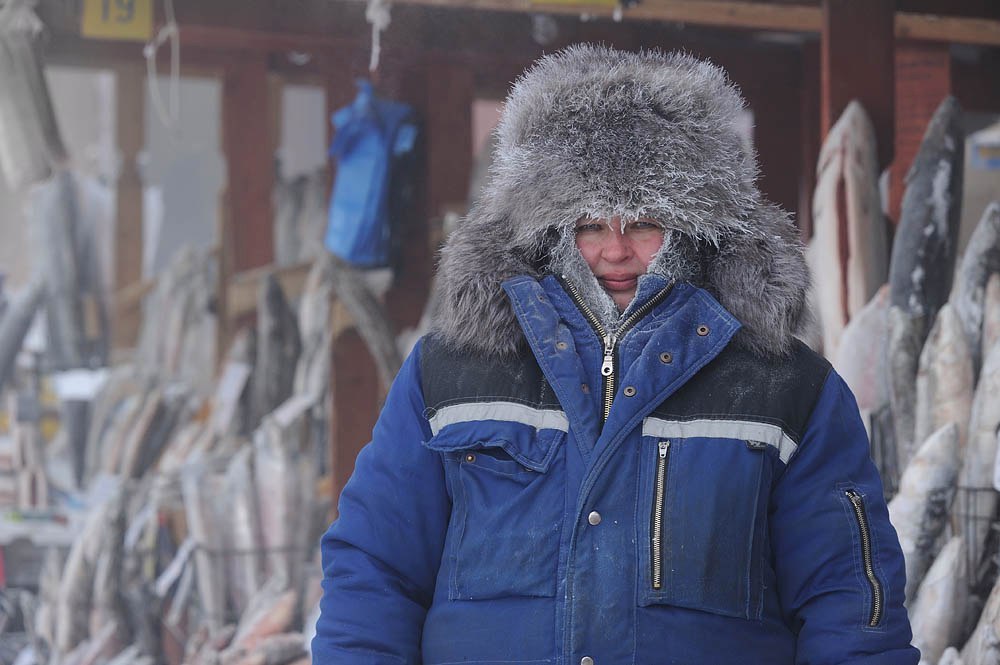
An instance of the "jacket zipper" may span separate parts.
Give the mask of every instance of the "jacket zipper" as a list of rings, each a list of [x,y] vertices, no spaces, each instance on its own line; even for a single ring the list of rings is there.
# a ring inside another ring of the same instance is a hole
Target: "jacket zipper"
[[[608,333],[599,319],[587,305],[574,285],[564,278],[560,278],[561,283],[602,341],[604,349],[603,361],[601,367],[601,374],[603,378],[603,398],[602,423],[607,421],[615,395],[617,366],[617,342],[637,323],[668,296],[672,288],[672,284],[664,288],[625,319],[614,334]]]
[[[663,514],[665,498],[665,489],[670,440],[660,440],[658,445],[654,491],[654,500],[651,521],[651,572],[652,588],[658,590],[662,588],[662,550]]]
[[[869,623],[869,627],[876,627],[881,619],[883,603],[883,594],[881,585],[875,574],[872,555],[871,536],[869,525],[864,509],[863,498],[856,490],[850,489],[845,492],[851,502],[861,537],[862,552],[864,571],[872,590],[872,606]]]

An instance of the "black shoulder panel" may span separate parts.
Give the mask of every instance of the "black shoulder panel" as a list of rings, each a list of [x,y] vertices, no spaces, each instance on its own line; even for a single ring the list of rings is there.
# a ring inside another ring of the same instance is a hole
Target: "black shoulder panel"
[[[464,402],[511,401],[541,408],[561,408],[554,392],[549,385],[530,350],[525,349],[514,356],[500,359],[475,355],[466,350],[458,351],[442,342],[437,336],[429,335],[422,341],[420,361],[423,393],[426,406],[433,410],[451,404]]]
[[[654,410],[654,416],[672,420],[721,419],[753,420],[779,425],[795,442],[799,442],[831,368],[830,363],[797,340],[789,356],[777,358],[760,358],[738,344],[731,344],[675,393]]]

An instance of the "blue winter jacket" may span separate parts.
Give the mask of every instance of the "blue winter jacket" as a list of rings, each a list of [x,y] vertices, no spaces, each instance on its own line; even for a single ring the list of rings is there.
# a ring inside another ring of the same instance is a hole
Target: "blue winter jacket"
[[[462,356],[430,336],[408,358],[394,384],[368,446],[362,451],[339,505],[339,518],[322,539],[324,594],[313,650],[313,663],[390,664],[517,663],[521,665],[797,664],[913,665],[919,660],[903,605],[904,565],[854,397],[826,361],[799,344],[788,358],[759,358],[730,340],[741,324],[704,290],[649,275],[643,281],[620,339],[607,341],[557,278],[516,278],[504,284],[530,347],[520,358],[501,360]]]

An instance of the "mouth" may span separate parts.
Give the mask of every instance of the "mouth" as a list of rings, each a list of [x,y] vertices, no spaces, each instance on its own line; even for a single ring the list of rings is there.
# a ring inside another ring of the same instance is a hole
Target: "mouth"
[[[598,278],[600,283],[609,291],[626,291],[634,289],[637,284],[637,275],[606,275]]]

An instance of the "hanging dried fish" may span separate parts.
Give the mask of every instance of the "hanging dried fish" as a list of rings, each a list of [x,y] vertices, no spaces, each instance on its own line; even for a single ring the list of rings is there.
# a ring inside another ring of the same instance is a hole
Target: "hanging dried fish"
[[[255,370],[251,382],[251,424],[254,428],[265,415],[271,412],[287,399],[292,393],[296,363],[301,352],[301,344],[295,312],[288,303],[280,286],[273,274],[268,274],[261,284],[258,300],[258,309]]]
[[[953,305],[961,321],[969,342],[969,346],[973,359],[973,365],[977,375],[982,361],[981,350],[982,331],[984,318],[984,300],[987,281],[991,274],[1000,271],[1000,202],[992,202],[985,210],[970,239],[963,255],[949,302]]]
[[[274,265],[281,267],[294,265],[298,260],[301,250],[299,227],[304,201],[304,193],[306,182],[305,176],[298,176],[290,180],[285,180],[280,173],[276,179],[273,195],[275,217],[273,225],[274,247]]]
[[[883,286],[866,306],[855,314],[841,334],[841,343],[833,363],[837,371],[848,384],[855,396],[862,412],[875,412],[887,404],[889,400],[887,380],[887,334],[888,286]]]
[[[299,317],[299,328],[302,346],[302,350],[296,371],[293,387],[293,393],[312,396],[315,402],[319,403],[328,390],[330,369],[331,331],[330,325],[332,300],[334,292],[332,268],[328,253],[314,262],[307,277],[300,304]]]
[[[84,367],[86,340],[84,325],[84,307],[81,295],[81,265],[77,254],[78,238],[78,210],[75,187],[72,175],[68,170],[58,170],[51,179],[32,188],[26,203],[26,217],[35,236],[35,253],[46,284],[46,318],[48,337],[48,351],[53,367],[60,369]]]
[[[962,492],[955,507],[955,522],[959,531],[965,538],[971,566],[977,566],[984,556],[986,543],[998,502],[998,496],[993,487],[993,469],[997,451],[997,431],[1000,426],[1000,347],[995,347],[986,358],[976,390],[970,416],[969,437],[958,481]],[[971,577],[970,583],[976,582],[977,578]]]
[[[823,144],[817,167],[817,184],[813,202],[814,234],[808,253],[823,332],[823,349],[829,359],[836,356],[841,334],[848,322],[869,300],[886,279],[888,272],[888,239],[878,191],[878,165],[874,127],[860,102],[852,101],[830,130]]]
[[[103,532],[93,580],[93,608],[91,612],[89,632],[93,637],[105,631],[109,633],[105,645],[95,653],[94,659],[102,655],[106,657],[117,653],[132,642],[132,635],[129,624],[129,612],[124,598],[122,586],[124,567],[124,538],[126,526],[126,497],[124,492],[119,492],[110,499],[106,507],[108,531]]]
[[[226,623],[225,569],[223,559],[219,555],[224,545],[223,532],[215,511],[220,507],[219,498],[222,494],[223,482],[222,476],[205,464],[187,466],[182,475],[182,491],[189,532],[198,546],[195,556],[197,583],[205,623],[212,629],[217,629]]]
[[[982,328],[982,334],[981,357],[985,359],[993,348],[1000,344],[1000,274],[995,273],[989,277],[985,290],[984,301],[984,316]]]
[[[36,280],[24,289],[5,310],[0,320],[0,388],[4,387],[13,369],[16,357],[22,348],[24,339],[42,302],[44,294],[44,288],[42,280]]]
[[[295,589],[285,589],[285,582],[278,577],[272,577],[251,599],[246,610],[241,618],[235,635],[228,649],[232,651],[239,649],[250,652],[263,640],[271,636],[283,633],[289,629],[296,618],[299,596]]]
[[[959,450],[964,452],[969,431],[969,419],[975,387],[971,352],[961,322],[949,302],[941,308],[921,354],[916,386],[916,401],[914,441],[923,441],[939,428],[947,423],[957,423],[959,430]]]
[[[284,420],[281,409],[266,418],[254,435],[254,478],[258,499],[257,504],[260,523],[261,542],[266,550],[265,569],[269,577],[283,580],[286,588],[299,588],[304,561],[311,537],[310,520],[315,471],[308,456],[301,452],[306,438],[306,410],[309,405],[308,401],[300,400],[301,408]]]
[[[402,362],[391,325],[384,309],[366,284],[360,271],[338,257],[331,255],[327,257],[333,277],[334,288],[339,299],[344,302],[353,317],[359,333],[364,340],[375,362],[383,390],[387,391],[397,373]]]
[[[897,468],[905,469],[918,444],[914,437],[916,414],[916,382],[922,346],[919,321],[901,308],[890,305],[887,318],[888,330],[888,379],[890,403],[894,425],[898,463]]]
[[[230,461],[225,478],[225,502],[229,509],[229,548],[233,553],[227,568],[231,603],[237,613],[242,613],[247,607],[250,599],[262,585],[260,559],[258,550],[262,541],[258,522],[256,494],[253,481],[252,462],[252,447],[243,447]]]
[[[147,373],[167,379],[182,379],[197,395],[208,395],[214,380],[216,333],[217,323],[214,304],[216,265],[211,252],[190,247],[181,249],[158,279],[154,291],[145,304],[144,317],[137,354],[137,364]]]
[[[118,503],[124,500],[121,496],[121,486],[114,489],[104,503],[91,509],[84,526],[71,548],[62,575],[56,607],[54,649],[61,654],[67,654],[87,638],[90,613],[93,601],[93,580],[100,544],[106,535],[113,532]]]
[[[973,632],[961,650],[961,661],[970,665],[1000,665],[1000,651],[997,647],[1000,643],[1000,579],[998,579],[988,597],[977,624]]]
[[[957,536],[949,540],[934,562],[920,586],[916,601],[909,614],[914,637],[913,644],[920,649],[921,658],[931,663],[937,663],[946,647],[955,643],[961,636],[964,614],[964,595],[967,590],[964,574],[964,555],[962,538]]]
[[[905,597],[909,603],[915,598],[918,586],[935,555],[935,544],[947,521],[948,509],[954,496],[960,461],[958,453],[958,428],[953,422],[938,430],[925,441],[912,459],[901,477],[899,491],[889,504],[888,508],[891,521],[896,530],[904,556],[906,571],[906,584]]]
[[[923,341],[938,310],[946,301],[951,289],[956,256],[961,207],[961,189],[964,152],[964,136],[961,126],[961,108],[954,97],[948,97],[939,105],[927,128],[917,155],[907,175],[901,214],[893,245],[890,267],[891,305],[901,308],[920,322],[919,337]]]
[[[285,665],[294,661],[307,654],[304,638],[301,633],[283,633],[265,637],[255,644],[253,648],[239,647],[223,654],[221,658],[221,665]]]
[[[66,157],[43,72],[39,43],[44,27],[33,10],[37,0],[7,0],[0,9],[0,167],[11,189],[17,190],[48,177],[52,167],[63,162]]]

